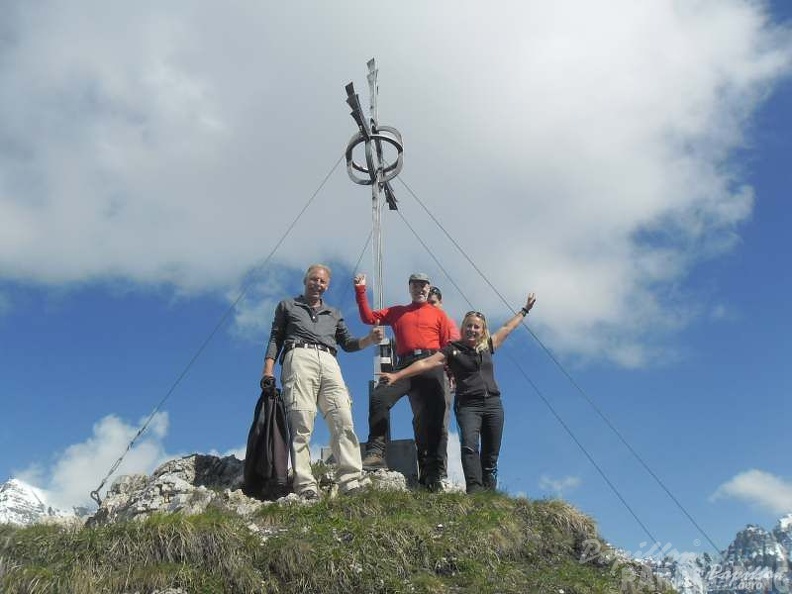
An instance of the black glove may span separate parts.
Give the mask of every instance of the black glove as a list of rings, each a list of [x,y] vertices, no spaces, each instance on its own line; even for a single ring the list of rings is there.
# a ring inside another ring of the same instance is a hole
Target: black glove
[[[276,379],[272,376],[263,376],[260,382],[260,387],[263,391],[267,391],[274,390],[276,385]]]

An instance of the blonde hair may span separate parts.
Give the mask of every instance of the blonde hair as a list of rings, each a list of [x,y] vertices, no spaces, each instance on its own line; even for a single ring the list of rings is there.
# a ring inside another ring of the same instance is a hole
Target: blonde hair
[[[466,314],[462,322],[461,327],[463,331],[467,323],[468,319],[474,317],[479,319],[482,324],[482,332],[479,340],[475,346],[475,350],[479,352],[489,348],[489,341],[490,335],[487,322],[485,316],[479,312],[471,311]]]
[[[308,278],[313,271],[319,269],[323,270],[327,273],[328,279],[332,277],[331,269],[327,266],[323,264],[311,264],[307,269],[304,275],[303,282],[307,281]]]

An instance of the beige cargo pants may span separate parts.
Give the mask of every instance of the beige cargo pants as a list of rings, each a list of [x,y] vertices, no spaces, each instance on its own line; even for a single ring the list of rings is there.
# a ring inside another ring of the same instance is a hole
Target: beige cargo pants
[[[319,492],[316,482],[311,470],[310,441],[313,430],[317,407],[325,419],[329,430],[331,451],[337,463],[336,479],[341,492],[358,487],[362,468],[359,442],[354,430],[351,409],[351,400],[336,359],[332,354],[312,348],[294,348],[286,353],[282,362],[281,379],[284,401],[290,422],[292,437],[292,458],[294,474],[294,491],[298,494],[310,489]]]

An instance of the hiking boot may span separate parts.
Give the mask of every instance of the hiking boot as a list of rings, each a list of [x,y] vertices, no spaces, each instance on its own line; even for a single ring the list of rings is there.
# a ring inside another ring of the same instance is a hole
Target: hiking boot
[[[383,453],[376,450],[368,450],[365,456],[362,460],[362,466],[364,470],[374,470],[387,468]]]
[[[483,485],[486,490],[493,491],[497,490],[497,472],[489,473],[485,472],[483,475],[482,480]]]
[[[315,501],[319,499],[319,496],[315,490],[311,489],[307,489],[298,494],[300,498],[306,501]]]
[[[426,490],[433,493],[444,492],[444,487],[440,478],[430,476],[426,478],[424,485],[423,485]]]

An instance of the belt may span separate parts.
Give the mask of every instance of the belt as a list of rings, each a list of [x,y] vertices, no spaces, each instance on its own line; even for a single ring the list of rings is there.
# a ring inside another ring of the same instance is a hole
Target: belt
[[[398,355],[398,363],[399,367],[403,367],[417,360],[425,358],[437,352],[437,349],[417,349]]]
[[[291,342],[284,345],[283,352],[284,354],[293,349],[294,348],[302,348],[313,349],[329,353],[335,357],[337,353],[337,349],[318,343],[305,342],[299,341],[301,342]]]

